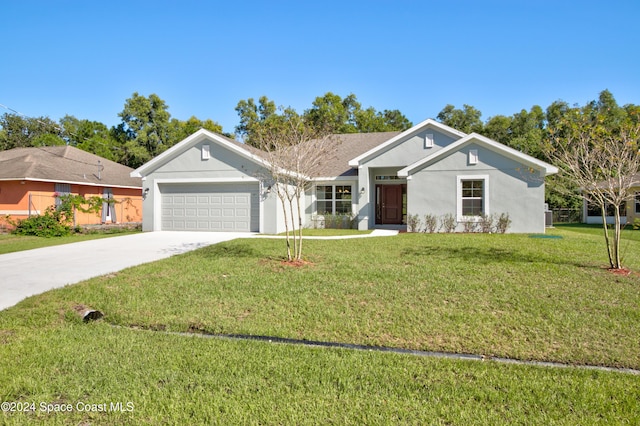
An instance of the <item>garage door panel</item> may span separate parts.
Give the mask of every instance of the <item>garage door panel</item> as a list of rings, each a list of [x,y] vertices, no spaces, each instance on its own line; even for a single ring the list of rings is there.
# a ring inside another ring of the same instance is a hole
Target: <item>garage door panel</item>
[[[259,225],[259,207],[258,184],[199,184],[193,185],[168,184],[160,186],[161,198],[162,230],[234,231],[258,231]]]

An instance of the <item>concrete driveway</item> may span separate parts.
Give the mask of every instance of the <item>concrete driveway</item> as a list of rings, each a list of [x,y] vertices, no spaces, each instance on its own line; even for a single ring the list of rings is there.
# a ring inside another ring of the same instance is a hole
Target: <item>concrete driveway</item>
[[[138,234],[100,239],[0,255],[0,310],[10,307],[27,297],[70,284],[76,283],[94,277],[118,271],[128,267],[158,260],[217,243],[234,239],[251,237],[256,234],[249,233],[201,232],[148,232]]]

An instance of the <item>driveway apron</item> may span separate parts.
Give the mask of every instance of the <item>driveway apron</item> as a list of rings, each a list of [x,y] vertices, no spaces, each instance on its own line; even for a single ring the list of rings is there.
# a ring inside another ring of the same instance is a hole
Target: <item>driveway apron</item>
[[[239,238],[251,237],[255,235],[250,233],[218,232],[164,232],[160,231],[113,237],[12,253],[0,255],[0,310],[10,307],[27,297],[60,287],[141,264],[158,260],[221,242]]]

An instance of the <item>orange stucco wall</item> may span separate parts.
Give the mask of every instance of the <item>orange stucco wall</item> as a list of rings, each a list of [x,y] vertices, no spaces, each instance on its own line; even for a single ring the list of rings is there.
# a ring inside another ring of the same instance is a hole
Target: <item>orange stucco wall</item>
[[[47,207],[55,204],[55,183],[51,182],[24,181],[0,181],[0,227],[7,226],[6,216],[8,216],[13,220],[23,219],[29,216],[43,213]],[[115,202],[116,223],[142,222],[142,189],[116,188],[111,188]],[[71,184],[71,193],[81,195],[87,198],[95,196],[102,197],[104,187],[77,185]],[[102,220],[102,214],[88,214],[77,211],[75,215],[75,225],[101,224]]]

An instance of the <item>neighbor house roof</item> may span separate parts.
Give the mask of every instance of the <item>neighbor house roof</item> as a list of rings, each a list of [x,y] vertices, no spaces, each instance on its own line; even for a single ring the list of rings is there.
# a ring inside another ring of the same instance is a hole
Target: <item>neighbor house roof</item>
[[[51,147],[38,147],[16,148],[0,152],[0,180],[10,180],[43,181],[106,187],[142,188],[141,178],[130,178],[131,168],[77,148],[69,146],[55,146]]]

